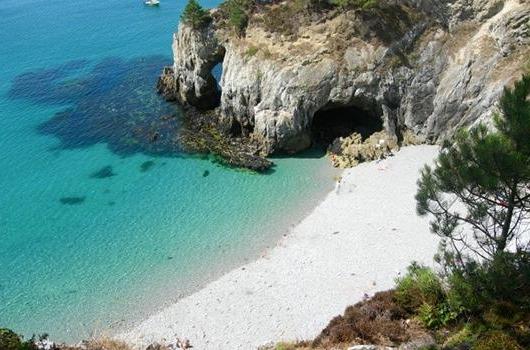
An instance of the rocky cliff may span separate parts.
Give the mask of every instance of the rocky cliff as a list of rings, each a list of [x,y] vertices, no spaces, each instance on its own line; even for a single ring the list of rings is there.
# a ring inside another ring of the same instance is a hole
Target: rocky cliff
[[[305,21],[291,21],[296,24],[288,29],[289,19],[276,19],[274,10],[286,3],[268,3],[252,13],[244,35],[237,35],[227,28],[213,10],[213,21],[205,28],[195,29],[181,23],[173,41],[174,64],[167,90],[171,96],[184,103],[204,109],[217,108],[221,121],[232,134],[248,136],[264,155],[279,151],[296,152],[309,146],[314,140],[315,117],[331,115],[323,112],[350,108],[353,122],[359,113],[381,121],[383,129],[401,138],[406,131],[427,142],[436,142],[451,134],[458,128],[489,117],[504,86],[519,78],[530,62],[530,2],[526,0],[389,0],[375,10],[333,10],[310,16]],[[210,71],[217,63],[222,63],[223,70],[219,88]]]

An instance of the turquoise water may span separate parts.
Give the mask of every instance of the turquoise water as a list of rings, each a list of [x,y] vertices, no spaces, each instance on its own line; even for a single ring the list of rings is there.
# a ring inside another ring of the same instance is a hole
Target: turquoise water
[[[169,146],[172,133],[179,128],[178,118],[165,118],[164,131],[157,142],[152,142],[153,123],[162,115],[174,114],[176,107],[161,101],[154,92],[156,77],[162,66],[171,63],[171,38],[183,6],[183,1],[165,0],[159,8],[148,8],[136,0],[87,1],[81,0],[1,0],[0,8],[0,327],[8,327],[24,334],[47,332],[56,340],[75,341],[88,336],[94,331],[111,332],[128,326],[233,267],[255,257],[270,245],[332,186],[332,172],[321,156],[310,153],[300,157],[275,159],[277,166],[271,174],[259,175],[223,168],[207,159],[185,156]],[[203,6],[215,6],[217,1],[203,2]]]

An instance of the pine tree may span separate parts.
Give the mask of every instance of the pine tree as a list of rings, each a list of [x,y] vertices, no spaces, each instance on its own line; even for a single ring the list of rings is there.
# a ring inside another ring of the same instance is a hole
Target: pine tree
[[[203,27],[209,23],[211,19],[209,12],[202,8],[202,6],[195,0],[189,0],[182,14],[181,19],[183,22],[191,26],[196,29]]]
[[[482,124],[470,130],[462,130],[457,133],[452,144],[445,144],[433,168],[426,166],[423,170],[418,185],[418,191],[416,197],[418,214],[423,215],[432,214],[431,231],[441,237],[444,244],[450,247],[452,257],[462,264],[471,252],[487,260],[491,260],[511,246],[527,250],[529,247],[528,238],[522,234],[530,221],[530,74],[517,81],[513,89],[506,88],[500,102],[501,114],[495,116],[494,121],[495,131],[491,131]]]

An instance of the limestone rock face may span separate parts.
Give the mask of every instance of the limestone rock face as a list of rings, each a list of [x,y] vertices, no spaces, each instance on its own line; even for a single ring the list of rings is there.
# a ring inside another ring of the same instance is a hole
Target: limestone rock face
[[[224,53],[224,48],[218,44],[218,40],[212,27],[208,27],[201,29],[195,29],[181,23],[174,37],[172,48],[174,57],[173,73],[175,77],[174,83],[175,97],[182,102],[203,109],[207,109],[215,107],[219,98],[220,93],[217,87],[217,83],[211,73],[211,71],[218,62],[222,60]]]
[[[312,141],[311,125],[316,111],[351,106],[367,111],[383,121],[385,132],[399,137],[408,132],[427,142],[436,142],[452,134],[458,128],[489,120],[504,86],[511,84],[522,75],[530,55],[530,2],[523,0],[387,0],[403,14],[397,20],[404,30],[396,30],[392,24],[351,11],[300,27],[295,39],[269,32],[252,19],[243,38],[234,37],[214,23],[200,31],[181,24],[173,42],[175,86],[177,97],[181,102],[204,108],[217,107],[219,91],[211,74],[212,67],[221,61],[223,66],[219,114],[235,133],[250,137],[265,155],[278,151],[296,152],[309,146]]]

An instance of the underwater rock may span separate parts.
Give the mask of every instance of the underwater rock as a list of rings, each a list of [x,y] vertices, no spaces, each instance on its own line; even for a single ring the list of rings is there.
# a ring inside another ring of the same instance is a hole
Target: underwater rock
[[[204,171],[202,175],[204,177],[205,177],[209,176],[210,172],[208,170],[204,170]]]
[[[62,66],[55,68],[35,70],[16,76],[9,92],[9,98],[26,100],[33,103],[60,104],[67,102],[68,106],[37,126],[37,131],[41,134],[55,136],[59,141],[57,149],[73,149],[89,147],[101,143],[106,144],[109,150],[120,156],[126,156],[138,153],[160,156],[179,156],[179,151],[174,141],[179,125],[178,108],[162,99],[153,89],[152,81],[158,74],[160,67],[167,63],[167,57],[159,56],[149,56],[127,60],[112,58],[105,59],[96,64],[89,73],[83,74],[74,69],[64,70]]]
[[[81,204],[85,201],[86,197],[84,196],[80,197],[64,197],[60,198],[60,202],[63,204],[68,205],[77,205]]]
[[[117,175],[113,172],[113,170],[112,166],[106,166],[100,169],[101,170],[96,171],[90,175],[91,178],[102,179],[112,177]]]
[[[155,162],[151,160],[143,162],[140,166],[140,171],[142,172],[146,172],[150,170],[155,164]]]

